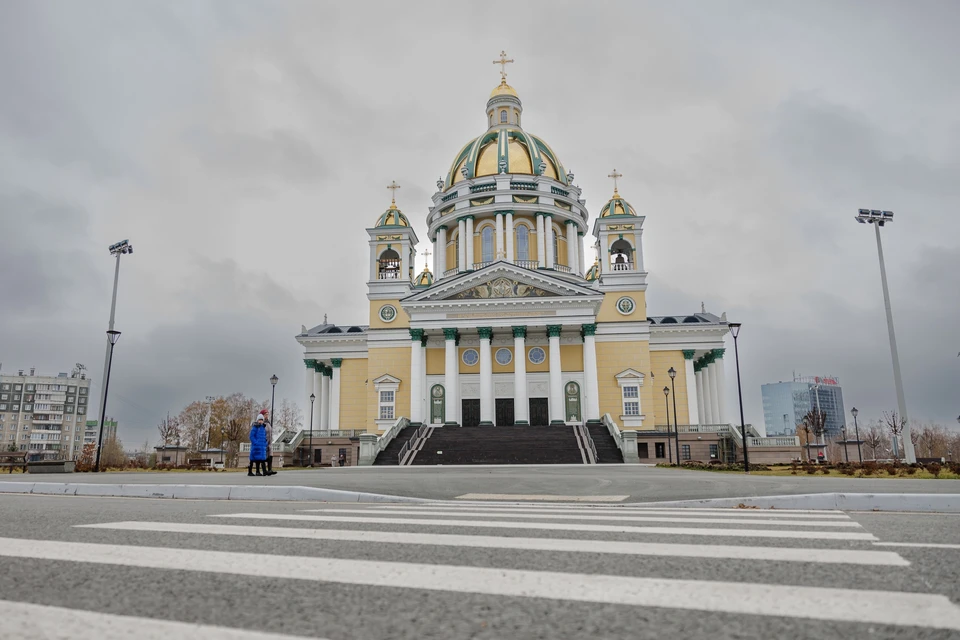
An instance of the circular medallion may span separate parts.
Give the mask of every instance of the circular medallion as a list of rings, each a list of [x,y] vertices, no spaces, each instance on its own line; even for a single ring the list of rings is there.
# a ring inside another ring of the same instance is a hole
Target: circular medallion
[[[546,353],[542,348],[538,347],[534,347],[529,350],[528,354],[528,358],[531,363],[536,364],[540,364],[544,362],[546,358]]]
[[[567,395],[572,396],[577,395],[579,390],[578,385],[574,382],[569,382],[566,387],[566,391]]]
[[[380,308],[379,312],[379,316],[382,321],[387,323],[391,322],[396,318],[397,312],[396,308],[392,305],[385,305]]]
[[[477,350],[473,349],[468,349],[463,352],[462,357],[462,362],[468,366],[473,366],[477,364],[479,360],[479,354]]]
[[[435,385],[432,390],[432,396],[435,398],[439,398],[443,397],[443,392],[444,394],[443,388],[439,385]]]
[[[508,365],[512,360],[512,353],[509,349],[505,348],[501,348],[496,351],[495,358],[497,362],[501,365]]]
[[[633,299],[627,296],[619,298],[616,304],[616,307],[619,312],[624,315],[629,315],[633,313],[635,309],[635,303]]]

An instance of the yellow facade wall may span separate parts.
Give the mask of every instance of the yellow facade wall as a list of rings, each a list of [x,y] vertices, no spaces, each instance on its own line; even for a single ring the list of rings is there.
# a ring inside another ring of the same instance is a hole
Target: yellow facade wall
[[[625,292],[608,292],[604,294],[604,298],[597,316],[597,322],[637,322],[646,320],[646,312],[645,291],[627,291]],[[624,296],[628,296],[634,300],[636,307],[633,313],[629,315],[624,315],[617,311],[616,306],[617,300]]]
[[[369,302],[369,323],[370,329],[386,329],[409,328],[410,324],[410,320],[408,314],[404,311],[400,305],[399,300],[373,300]],[[388,304],[394,306],[397,311],[395,319],[391,322],[387,323],[381,320],[379,314],[381,307]]]
[[[365,390],[365,382],[367,378],[367,359],[344,359],[340,368],[340,429],[373,429],[375,425],[367,421],[368,402]]]
[[[464,374],[480,374],[479,358],[475,365],[471,366],[466,365],[463,361],[463,353],[468,349],[474,349],[479,353],[479,348],[475,347],[458,347],[457,352],[459,367],[459,373]]]
[[[529,353],[531,349],[536,347],[528,346],[525,347],[526,369],[527,372],[549,372],[550,352],[548,345],[544,345],[540,347],[544,350],[546,357],[542,363],[538,364],[533,364],[529,358]],[[562,363],[562,357],[561,359],[561,365]]]
[[[513,347],[499,346],[501,347],[494,346],[491,348],[492,356],[492,373],[510,373],[514,372],[515,358],[516,354]],[[512,356],[510,363],[506,365],[499,364],[496,359],[496,353],[500,348],[505,348],[511,352]]]
[[[615,242],[620,239],[621,234],[624,240],[628,241],[635,252],[637,245],[633,231],[626,231],[621,233],[615,232],[611,232],[608,238],[608,249],[610,249]]]
[[[649,375],[650,367],[649,342],[636,340],[620,342],[596,342],[600,414],[609,413],[615,422],[622,428],[622,394],[615,376],[627,369],[633,369],[645,375],[644,384],[640,387],[641,412],[646,416],[641,430],[652,430],[663,417],[663,391],[653,389],[660,381],[659,375],[652,381]]]
[[[426,371],[427,375],[443,375],[445,372],[445,348],[426,348]]]
[[[446,251],[446,269],[448,270],[456,268],[458,259],[457,246],[454,238],[447,244]]]
[[[561,371],[583,371],[583,350],[582,345],[561,345],[560,349],[561,353]]]
[[[386,374],[402,380],[396,394],[395,414],[396,418],[410,416],[410,374],[411,368],[410,355],[411,351],[409,347],[388,347],[386,348],[372,348],[368,350],[367,368],[363,373],[366,383],[366,428],[370,431],[375,430],[379,409],[379,400],[376,386],[372,381]],[[343,407],[340,414],[343,415]]]
[[[695,382],[686,380],[686,367],[682,351],[650,351],[651,366],[650,370],[654,374],[662,401],[662,387],[671,386],[668,371],[672,366],[677,373],[674,383],[676,394],[676,412],[678,424],[689,424],[688,399],[688,381],[695,394]],[[673,424],[673,398],[670,397],[670,423]],[[657,424],[666,424],[665,418],[662,422],[658,420]]]

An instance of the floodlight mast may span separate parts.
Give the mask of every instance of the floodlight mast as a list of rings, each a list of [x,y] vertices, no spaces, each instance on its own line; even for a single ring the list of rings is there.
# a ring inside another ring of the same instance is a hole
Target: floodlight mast
[[[898,351],[896,340],[889,294],[880,233],[880,227],[893,221],[894,213],[890,211],[859,209],[855,219],[862,224],[873,224],[875,229],[878,251],[882,287],[892,360],[899,415],[900,419],[903,423],[903,448],[905,461],[909,464],[916,463],[915,452],[911,437],[902,381]]]

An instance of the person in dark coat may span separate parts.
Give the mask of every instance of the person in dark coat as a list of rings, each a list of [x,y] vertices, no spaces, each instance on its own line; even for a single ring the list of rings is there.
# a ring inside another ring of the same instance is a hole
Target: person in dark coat
[[[248,476],[263,476],[268,475],[266,470],[267,448],[267,437],[264,419],[261,414],[252,425],[249,433],[250,447],[248,471]],[[256,473],[253,473],[253,468],[256,464]]]

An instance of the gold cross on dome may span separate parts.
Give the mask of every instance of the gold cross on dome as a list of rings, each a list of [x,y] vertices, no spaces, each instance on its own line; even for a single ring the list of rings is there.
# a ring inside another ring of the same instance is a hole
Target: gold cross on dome
[[[394,180],[386,188],[392,191],[391,201],[392,200],[391,204],[395,206],[395,193],[397,189],[402,188]]]
[[[429,259],[432,254],[429,249],[430,248],[427,248],[420,254],[425,257],[425,259],[429,264]]]
[[[618,193],[618,189],[617,180],[623,175],[619,173],[615,168],[612,173],[606,176],[613,179],[614,183],[614,193]]]
[[[502,82],[506,84],[506,73],[505,69],[507,63],[514,63],[514,59],[507,59],[506,53],[502,50],[500,55],[500,59],[493,61],[493,64],[497,64],[501,65],[501,74]]]

